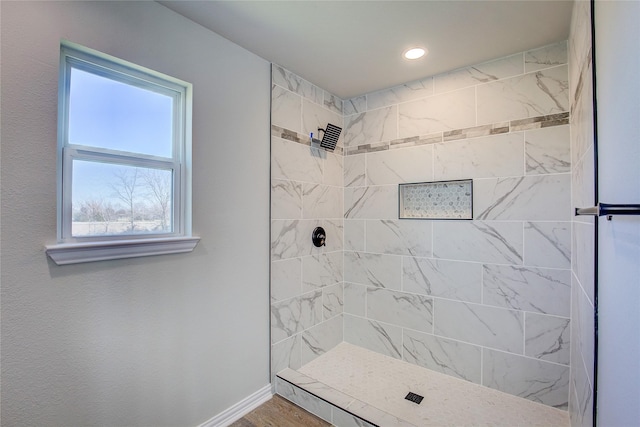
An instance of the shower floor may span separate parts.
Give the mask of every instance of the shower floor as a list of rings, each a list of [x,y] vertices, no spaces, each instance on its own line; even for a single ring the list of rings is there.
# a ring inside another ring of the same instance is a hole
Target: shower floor
[[[388,426],[441,426],[445,425],[468,426],[569,426],[569,418],[567,412],[442,374],[346,343],[341,343],[333,349],[304,366],[297,371],[287,370],[277,375],[290,384],[295,385],[315,396],[375,425]],[[425,397],[421,403],[417,404],[405,399],[408,391]],[[332,419],[327,419],[337,425],[342,424]],[[350,421],[348,425],[361,425]]]

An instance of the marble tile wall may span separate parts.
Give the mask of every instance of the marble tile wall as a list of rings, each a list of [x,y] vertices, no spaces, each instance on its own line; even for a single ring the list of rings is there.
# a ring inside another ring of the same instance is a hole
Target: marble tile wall
[[[287,367],[297,369],[342,340],[440,372],[566,410],[569,404],[570,331],[576,327],[571,318],[575,274],[571,274],[572,256],[572,179],[575,161],[569,138],[570,98],[568,48],[565,42],[343,101],[279,67],[273,66],[272,149],[272,373]],[[468,221],[398,220],[398,183],[464,179],[474,179],[474,220]],[[330,153],[310,146],[308,134],[328,121],[344,127],[336,152]],[[320,224],[327,230],[327,246],[319,249],[310,245],[311,230]]]
[[[288,367],[296,369],[343,341],[343,303],[344,299],[343,234],[344,214],[342,136],[334,153],[310,144],[310,132],[318,138],[318,128],[325,128],[328,123],[343,127],[342,100],[278,66],[272,66],[271,203],[271,319],[272,375]],[[317,249],[311,242],[312,230],[321,225],[327,233],[326,246]]]
[[[345,101],[344,176],[344,340],[380,353],[557,408],[567,409],[569,401],[571,305],[572,293],[572,218],[571,207],[572,161],[569,124],[570,107],[568,49],[564,42]],[[469,179],[474,181],[473,221],[398,220],[398,183]]]
[[[574,216],[572,220],[572,299],[571,348],[571,365],[569,413],[572,426],[593,426],[594,386],[594,271],[595,225],[592,217]],[[575,2],[573,12],[569,44],[569,57],[571,121],[571,137],[570,141],[572,169],[572,206],[577,208],[595,205],[594,136],[592,76],[591,10],[589,2]]]

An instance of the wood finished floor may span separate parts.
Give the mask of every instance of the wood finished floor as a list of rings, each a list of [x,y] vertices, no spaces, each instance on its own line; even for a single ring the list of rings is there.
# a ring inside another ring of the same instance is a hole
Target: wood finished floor
[[[234,423],[229,427],[319,427],[332,426],[330,424],[279,396],[274,394],[273,398],[263,404]]]

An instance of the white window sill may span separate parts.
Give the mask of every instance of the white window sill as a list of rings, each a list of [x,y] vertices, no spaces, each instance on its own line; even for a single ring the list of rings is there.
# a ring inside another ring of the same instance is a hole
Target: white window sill
[[[174,237],[170,238],[139,239],[103,242],[70,243],[49,245],[45,246],[45,252],[57,265],[61,265],[128,258],[158,255],[191,252],[199,242],[200,237]]]

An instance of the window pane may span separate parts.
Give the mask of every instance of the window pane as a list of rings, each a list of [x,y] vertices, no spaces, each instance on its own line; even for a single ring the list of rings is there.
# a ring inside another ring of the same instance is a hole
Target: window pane
[[[82,237],[104,235],[118,235],[171,233],[173,229],[173,211],[172,170],[128,166],[80,160],[73,160],[72,211],[72,237]]]
[[[173,98],[169,96],[113,80],[74,68],[72,68],[70,82],[68,143],[172,158]]]

